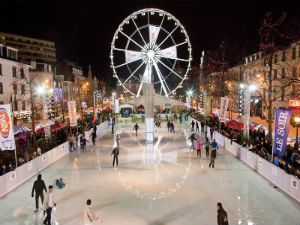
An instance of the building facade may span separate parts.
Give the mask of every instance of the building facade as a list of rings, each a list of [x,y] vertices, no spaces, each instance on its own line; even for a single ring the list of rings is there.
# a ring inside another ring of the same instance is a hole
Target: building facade
[[[0,44],[0,104],[12,104],[13,114],[17,119],[21,119],[30,117],[31,113],[30,92],[28,88],[29,70],[31,66],[18,62],[18,50],[11,47]]]

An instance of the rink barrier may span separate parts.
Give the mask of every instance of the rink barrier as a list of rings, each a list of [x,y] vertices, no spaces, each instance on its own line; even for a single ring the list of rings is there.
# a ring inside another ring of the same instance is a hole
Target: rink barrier
[[[4,196],[31,178],[36,175],[49,166],[69,153],[69,142],[64,142],[64,143],[48,151],[37,157],[22,165],[18,167],[13,171],[9,172],[4,175],[0,176],[0,198]],[[108,124],[105,122],[97,126],[97,137],[100,138],[107,133],[102,131],[108,128]],[[90,135],[94,129],[90,129],[89,131],[85,132],[86,138],[90,140]]]
[[[218,144],[223,147],[233,155],[266,179],[273,184],[293,198],[298,202],[300,202],[300,180],[295,176],[288,174],[283,170],[256,154],[248,150],[247,148],[243,147],[235,142],[224,136],[218,132],[214,131],[214,136],[213,136]],[[190,117],[189,122],[190,124],[193,120],[199,123],[200,122]],[[207,134],[210,138],[209,128],[207,126]]]

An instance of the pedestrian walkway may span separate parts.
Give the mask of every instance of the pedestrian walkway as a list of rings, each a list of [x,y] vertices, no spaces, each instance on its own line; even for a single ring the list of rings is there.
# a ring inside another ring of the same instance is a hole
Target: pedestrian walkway
[[[54,189],[57,206],[53,213],[52,225],[83,225],[83,210],[87,199],[91,199],[93,209],[103,220],[103,224],[115,225],[149,225],[168,224],[172,225],[183,224],[211,225],[216,224],[216,203],[221,201],[228,214],[230,224],[241,224],[252,225],[256,224],[277,225],[287,224],[292,225],[299,225],[300,217],[300,205],[276,189],[263,178],[221,148],[219,149],[214,169],[207,167],[210,161],[202,148],[202,159],[196,158],[196,152],[189,149],[186,141],[190,133],[190,128],[183,124],[175,123],[175,133],[168,133],[166,123],[162,123],[162,128],[155,128],[155,142],[151,145],[144,143],[144,132],[145,128],[143,124],[139,124],[140,128],[136,137],[133,123],[118,123],[120,134],[120,149],[119,164],[118,168],[112,168],[112,160],[111,153],[114,142],[113,137],[109,132],[97,141],[95,146],[88,144],[87,152],[74,152],[60,160],[42,172],[46,185],[54,184],[56,178],[62,177],[67,185],[64,189]],[[42,224],[42,212],[34,214],[35,202],[31,195],[31,189],[36,176],[0,200],[0,224],[11,225],[23,225]]]

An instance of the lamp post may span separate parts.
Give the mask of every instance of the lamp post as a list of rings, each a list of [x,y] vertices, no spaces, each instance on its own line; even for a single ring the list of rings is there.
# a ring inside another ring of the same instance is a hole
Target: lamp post
[[[192,110],[193,112],[193,99],[192,98],[193,94],[193,90],[191,89],[187,91],[187,96],[190,97],[190,102]]]
[[[300,117],[298,116],[294,118],[294,121],[296,125],[296,142],[295,145],[297,151],[299,147],[298,138],[299,140],[298,134],[298,130],[300,123]]]

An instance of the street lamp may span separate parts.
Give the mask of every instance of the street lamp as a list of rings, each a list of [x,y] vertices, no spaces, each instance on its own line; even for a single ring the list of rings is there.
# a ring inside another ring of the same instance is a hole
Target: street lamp
[[[193,101],[192,103],[193,90],[191,89],[187,91],[187,96],[190,97],[191,107],[193,111]]]
[[[300,123],[300,117],[298,116],[294,118],[294,120],[296,127],[296,142],[295,145],[297,151],[298,149],[298,138],[299,140],[298,134],[298,130]]]

